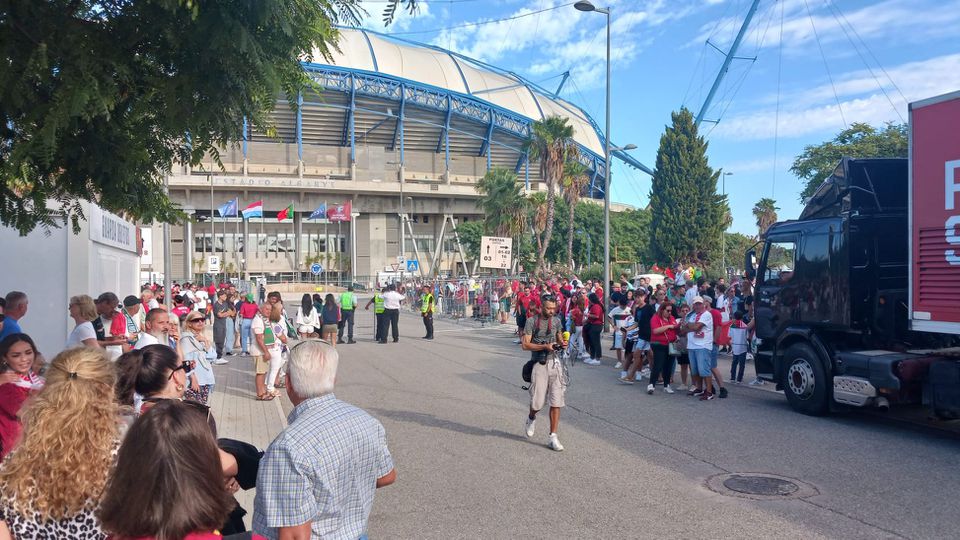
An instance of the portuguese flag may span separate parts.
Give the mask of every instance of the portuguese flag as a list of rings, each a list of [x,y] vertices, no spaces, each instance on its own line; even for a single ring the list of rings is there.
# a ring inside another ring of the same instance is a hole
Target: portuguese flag
[[[289,206],[279,212],[277,216],[278,221],[284,221],[285,219],[292,218],[294,210],[293,204],[290,204]]]

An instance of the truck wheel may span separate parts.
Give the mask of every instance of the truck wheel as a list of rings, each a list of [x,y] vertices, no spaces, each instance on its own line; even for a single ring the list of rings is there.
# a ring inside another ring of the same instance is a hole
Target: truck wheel
[[[804,414],[818,416],[825,414],[828,410],[829,390],[828,386],[830,383],[823,364],[817,354],[808,343],[797,343],[789,347],[784,354],[784,370],[783,385],[785,394],[791,407]]]

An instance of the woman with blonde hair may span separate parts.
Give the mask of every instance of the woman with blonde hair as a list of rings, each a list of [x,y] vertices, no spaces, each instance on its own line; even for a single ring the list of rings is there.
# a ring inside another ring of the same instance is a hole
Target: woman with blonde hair
[[[23,430],[21,441],[0,467],[0,540],[15,538],[44,538],[97,540],[106,538],[94,514],[104,490],[120,440],[119,410],[114,398],[115,369],[103,350],[83,347],[64,350],[55,357],[46,373],[44,389],[30,399],[21,411]]]
[[[85,346],[95,348],[100,348],[92,321],[99,317],[93,299],[87,295],[78,295],[70,298],[68,309],[70,316],[74,319],[76,326],[69,335],[66,344],[66,348],[71,348],[81,346]]]

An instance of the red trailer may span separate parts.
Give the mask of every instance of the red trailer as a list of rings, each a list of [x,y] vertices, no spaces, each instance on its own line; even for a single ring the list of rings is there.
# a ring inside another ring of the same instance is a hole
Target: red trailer
[[[909,189],[910,229],[910,302],[911,326],[913,330],[960,335],[960,91],[912,103],[909,107],[910,149]]]

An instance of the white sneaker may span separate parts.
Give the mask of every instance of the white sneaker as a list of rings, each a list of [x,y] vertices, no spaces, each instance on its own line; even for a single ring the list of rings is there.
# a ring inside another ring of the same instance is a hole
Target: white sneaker
[[[668,385],[664,387],[664,392],[668,394],[673,394],[676,392]]]
[[[645,367],[641,370],[641,374],[644,376],[649,376],[650,374],[650,369]]]
[[[643,379],[643,374],[639,372],[635,374],[634,380],[637,382],[641,382]]]
[[[616,369],[621,369],[623,365],[622,362],[617,362],[614,367]]]
[[[218,358],[211,361],[211,363],[215,365],[222,365],[227,364],[230,362],[226,359],[222,358]]]
[[[584,362],[590,365],[596,366],[601,365],[601,362],[600,361],[595,359],[593,359]]]
[[[550,435],[548,447],[553,450],[559,452],[564,450],[564,448],[560,442],[556,433],[551,433]]]
[[[749,385],[764,385],[764,381],[758,378],[755,378],[754,380],[749,383]]]
[[[654,393],[655,388],[653,384],[648,384],[647,388],[647,392],[650,396],[651,395]]]
[[[526,436],[531,439],[535,433],[535,419],[530,419],[529,416],[526,419],[525,426]]]

